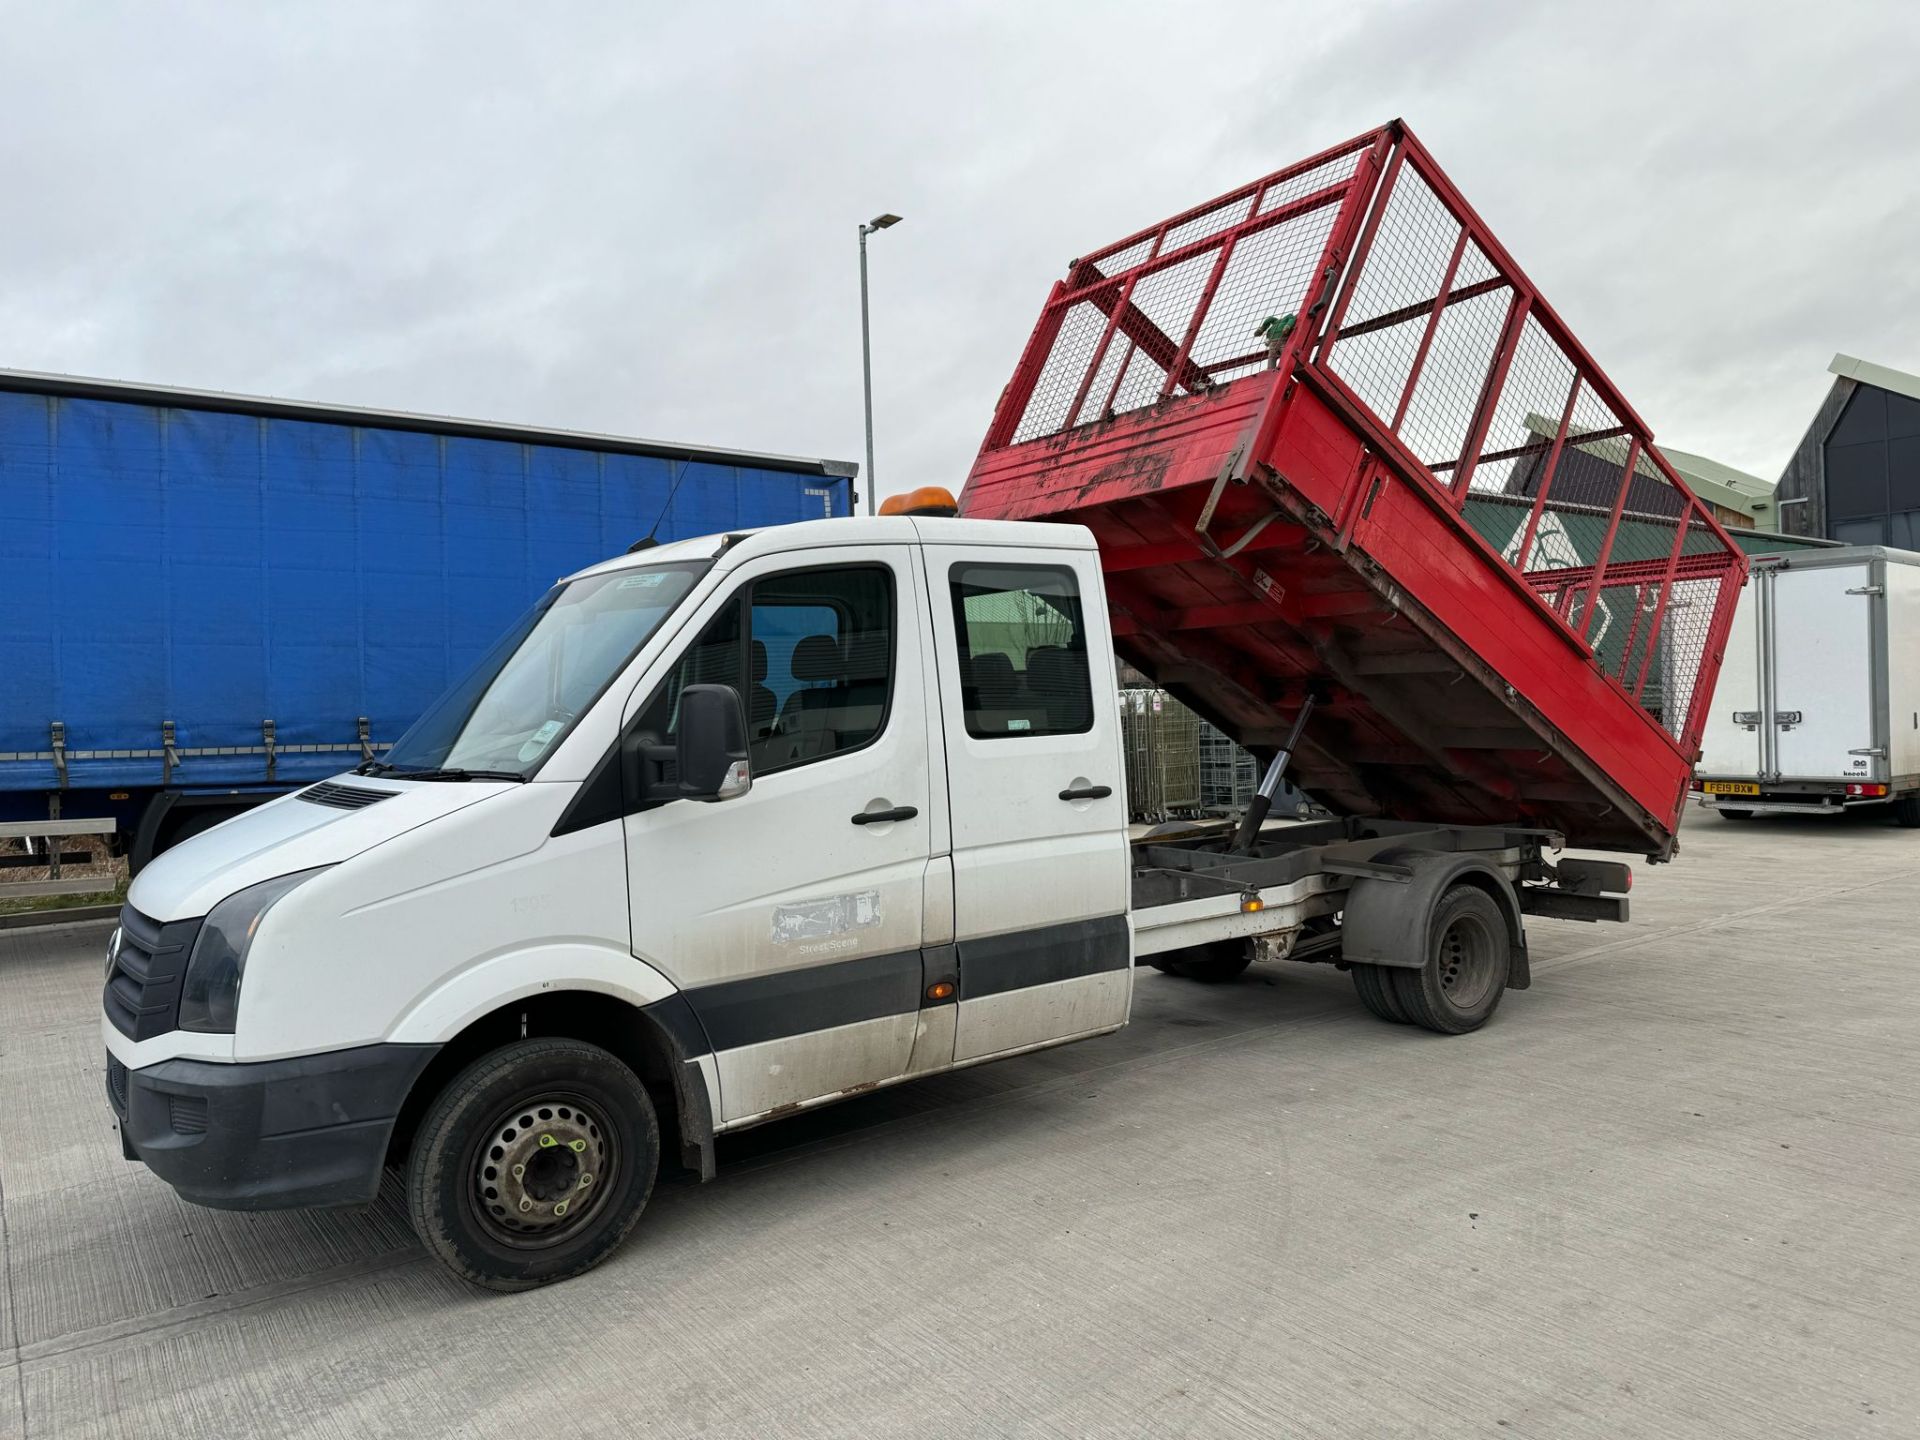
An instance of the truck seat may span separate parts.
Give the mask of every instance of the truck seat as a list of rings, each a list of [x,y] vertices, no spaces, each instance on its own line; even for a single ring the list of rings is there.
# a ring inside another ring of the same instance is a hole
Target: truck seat
[[[804,636],[796,643],[790,661],[790,671],[801,687],[790,694],[781,710],[778,729],[781,734],[795,734],[810,726],[817,728],[821,713],[835,707],[845,686],[844,664],[836,639],[824,633]]]
[[[1027,656],[1026,687],[1030,703],[1045,709],[1049,727],[1053,732],[1079,732],[1089,727],[1091,719],[1091,699],[1086,662],[1078,661],[1065,647],[1048,646],[1032,649]]]
[[[862,745],[877,731],[886,712],[889,634],[884,632],[853,636],[844,655],[832,637],[822,634],[804,637],[796,644],[791,664],[792,674],[807,686],[789,695],[776,728],[756,753],[763,767],[776,767]]]
[[[1003,653],[987,652],[972,657],[972,669],[977,699],[977,709],[985,711],[1001,711],[1015,708],[1019,702],[1019,683],[1011,659]]]

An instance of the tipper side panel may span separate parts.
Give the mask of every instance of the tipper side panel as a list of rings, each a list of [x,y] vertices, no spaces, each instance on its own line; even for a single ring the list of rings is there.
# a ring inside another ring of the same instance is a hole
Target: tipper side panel
[[[970,516],[1077,520],[1099,535],[1119,646],[1131,661],[1253,748],[1273,747],[1308,693],[1320,699],[1296,765],[1301,785],[1341,811],[1471,823],[1523,821],[1562,830],[1574,844],[1666,854],[1671,849],[1745,560],[1656,450],[1646,429],[1411,134],[1396,122],[1078,260],[1054,289],[1001,401],[961,502]]]

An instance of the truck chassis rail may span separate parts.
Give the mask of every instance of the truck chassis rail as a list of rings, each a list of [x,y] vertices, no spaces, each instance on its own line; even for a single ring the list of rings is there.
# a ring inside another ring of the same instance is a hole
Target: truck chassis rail
[[[1337,933],[1310,934],[1313,923],[1339,916],[1356,881],[1412,887],[1422,864],[1437,856],[1472,856],[1509,885],[1520,913],[1583,921],[1624,920],[1628,910],[1623,892],[1631,880],[1625,866],[1572,860],[1551,864],[1546,857],[1565,843],[1557,832],[1521,828],[1448,826],[1346,817],[1268,830],[1251,855],[1227,853],[1225,833],[1143,838],[1134,845],[1133,892],[1135,958],[1234,940],[1261,942],[1264,958],[1327,961],[1341,959]]]

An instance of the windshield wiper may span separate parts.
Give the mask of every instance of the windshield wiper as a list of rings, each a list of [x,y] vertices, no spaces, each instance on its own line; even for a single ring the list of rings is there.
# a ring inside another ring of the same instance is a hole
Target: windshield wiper
[[[365,776],[383,774],[393,771],[395,767],[387,762],[379,760],[369,760],[354,768],[352,773]]]
[[[526,783],[529,778],[522,773],[498,770],[457,768],[398,769],[387,765],[382,772],[396,779],[427,781],[451,781],[496,780]]]

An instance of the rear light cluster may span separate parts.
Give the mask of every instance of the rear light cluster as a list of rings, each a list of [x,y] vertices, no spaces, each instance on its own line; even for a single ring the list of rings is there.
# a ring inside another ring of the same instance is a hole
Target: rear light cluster
[[[1886,797],[1889,793],[1889,785],[1882,783],[1848,783],[1845,788],[1845,792],[1848,797],[1877,798]]]

